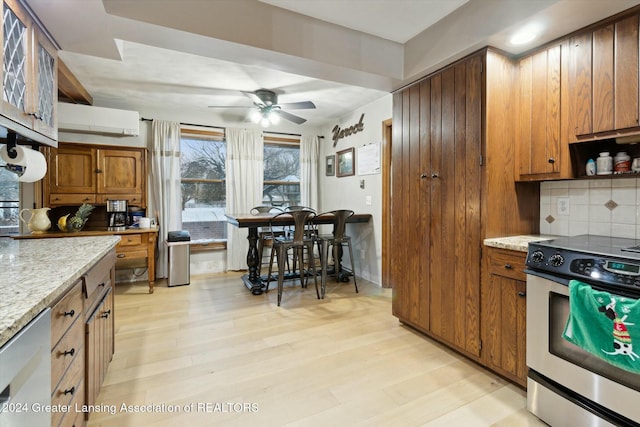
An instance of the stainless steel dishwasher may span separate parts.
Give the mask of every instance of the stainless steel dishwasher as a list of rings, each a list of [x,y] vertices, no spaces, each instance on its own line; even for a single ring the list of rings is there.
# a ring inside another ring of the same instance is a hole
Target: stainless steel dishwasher
[[[7,427],[40,426],[47,426],[51,423],[51,311],[48,307],[6,343],[0,350],[0,426]]]

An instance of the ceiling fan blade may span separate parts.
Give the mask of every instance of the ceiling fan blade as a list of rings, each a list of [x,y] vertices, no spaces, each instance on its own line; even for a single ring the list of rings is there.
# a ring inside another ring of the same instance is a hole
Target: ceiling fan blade
[[[241,109],[254,108],[254,106],[208,106],[208,108],[224,108],[226,109],[237,108]]]
[[[310,101],[301,101],[303,102],[283,103],[278,104],[281,108],[286,109],[315,109],[316,107],[314,103]]]
[[[283,118],[297,124],[301,124],[307,121],[307,120],[303,118],[293,114],[280,110],[272,110],[281,116]]]
[[[244,94],[251,99],[252,102],[256,105],[265,105],[263,101],[256,93],[252,92],[245,92],[243,91]]]

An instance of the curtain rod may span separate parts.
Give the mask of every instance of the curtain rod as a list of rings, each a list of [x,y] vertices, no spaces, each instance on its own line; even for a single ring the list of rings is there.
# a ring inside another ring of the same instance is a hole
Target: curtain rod
[[[227,128],[223,127],[210,125],[203,125],[190,123],[186,123],[180,122],[180,125],[191,126],[195,126],[211,128],[220,129],[224,130]],[[301,137],[301,135],[300,134],[271,131],[263,131],[266,133],[281,135],[290,136],[296,136]],[[155,119],[150,119],[142,117],[140,120],[143,121],[152,121]],[[322,139],[325,137],[323,136],[318,136],[318,138]]]

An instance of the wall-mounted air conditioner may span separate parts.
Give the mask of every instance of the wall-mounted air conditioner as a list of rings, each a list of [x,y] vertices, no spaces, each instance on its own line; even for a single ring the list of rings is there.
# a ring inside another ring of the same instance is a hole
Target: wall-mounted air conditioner
[[[77,104],[63,103],[58,103],[58,131],[100,134],[115,136],[138,136],[140,119],[138,111],[123,110]]]

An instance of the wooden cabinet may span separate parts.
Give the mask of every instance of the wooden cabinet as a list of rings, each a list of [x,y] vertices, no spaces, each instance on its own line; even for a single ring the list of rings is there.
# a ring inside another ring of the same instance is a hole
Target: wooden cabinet
[[[517,181],[569,178],[571,170],[567,141],[562,138],[561,128],[562,74],[568,60],[567,49],[569,43],[562,43],[545,49],[519,60],[518,91],[518,128],[516,136],[516,177]]]
[[[56,114],[57,94],[57,50],[33,18],[18,0],[3,0],[3,48],[3,94],[1,114],[27,129],[43,135],[53,141],[57,140],[57,118]]]
[[[486,252],[487,274],[483,279],[481,296],[482,304],[481,314],[482,334],[482,361],[490,368],[526,388],[527,371],[526,360],[526,276],[524,272],[526,254],[518,252],[487,247]]]
[[[66,412],[60,411],[52,411],[52,427],[73,425],[76,417],[75,407],[76,403],[81,407],[84,402],[84,380],[85,374],[83,306],[82,293],[82,282],[78,281],[52,308],[51,337],[51,397],[52,405],[71,405],[71,410]]]
[[[121,240],[116,249],[117,254],[116,256],[119,263],[125,262],[131,260],[142,259],[146,259],[149,282],[149,293],[154,293],[155,271],[155,251],[157,243],[157,229],[154,228],[136,233],[129,231],[120,233],[116,232],[115,234],[120,234]]]
[[[600,134],[612,133],[614,137],[618,132],[639,127],[639,79],[638,75],[639,57],[639,15],[633,15],[575,36],[570,39],[569,82],[569,107],[571,114],[572,141],[591,138]]]
[[[512,233],[527,233],[537,231],[539,191],[535,184],[514,184],[515,90],[516,64],[492,50],[483,50],[394,94],[391,181],[391,221],[392,237],[391,270],[389,275],[393,289],[393,314],[406,323],[476,359],[480,353],[480,280],[482,239]]]
[[[95,404],[98,393],[106,375],[107,369],[114,353],[114,320],[113,287],[115,279],[115,251],[113,251],[100,261],[87,273],[82,278],[83,282],[85,341],[86,356],[85,397],[86,404],[91,405]]]
[[[100,146],[87,146],[79,144],[60,143],[58,148],[48,148],[45,154],[47,158],[48,170],[44,182],[44,202],[51,207],[86,203],[105,204],[108,199],[126,200],[132,206],[146,207],[146,154],[144,149],[134,148],[120,148]]]

